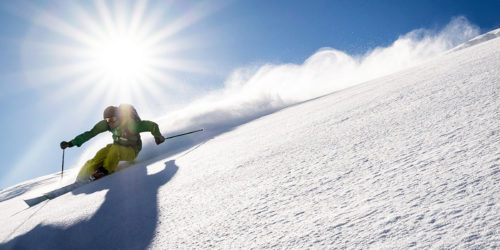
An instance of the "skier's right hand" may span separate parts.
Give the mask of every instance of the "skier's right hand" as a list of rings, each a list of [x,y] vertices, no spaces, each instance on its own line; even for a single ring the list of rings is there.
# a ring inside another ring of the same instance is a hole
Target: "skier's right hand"
[[[62,141],[60,144],[61,149],[65,149],[69,147],[73,147],[74,146],[72,142],[70,141],[71,142]]]
[[[157,136],[159,137],[155,137],[155,141],[157,145],[158,145],[164,142],[165,140],[166,139],[162,136]]]

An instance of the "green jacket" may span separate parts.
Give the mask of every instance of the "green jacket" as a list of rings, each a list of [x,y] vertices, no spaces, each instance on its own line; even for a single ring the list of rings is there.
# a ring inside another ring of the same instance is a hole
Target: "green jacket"
[[[141,132],[151,132],[152,136],[158,137],[162,136],[160,132],[157,124],[151,121],[144,120],[142,121],[136,121],[132,119],[126,119],[128,120],[121,121],[119,126],[115,128],[110,128],[105,119],[99,122],[89,131],[83,133],[74,138],[71,142],[75,145],[79,147],[84,143],[92,138],[97,135],[103,132],[108,131],[112,132],[112,135],[114,143],[115,144],[134,147],[137,153],[142,149],[142,143],[140,135]]]

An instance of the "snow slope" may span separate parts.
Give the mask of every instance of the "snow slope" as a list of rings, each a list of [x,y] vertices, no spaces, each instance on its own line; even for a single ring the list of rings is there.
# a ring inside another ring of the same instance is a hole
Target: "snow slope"
[[[255,248],[420,248],[473,249],[496,248],[500,246],[500,149],[500,38],[493,38],[446,54],[418,66],[276,112],[199,143],[187,150],[174,155],[162,156],[146,161],[55,199],[30,208],[24,207],[20,198],[56,179],[57,175],[44,177],[1,192],[0,249],[90,249]]]

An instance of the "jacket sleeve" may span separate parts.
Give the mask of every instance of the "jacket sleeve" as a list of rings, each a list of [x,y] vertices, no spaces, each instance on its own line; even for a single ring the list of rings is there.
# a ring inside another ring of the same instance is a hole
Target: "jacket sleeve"
[[[106,121],[107,120],[103,120],[99,122],[89,131],[87,131],[81,134],[74,138],[71,142],[75,145],[79,147],[84,143],[99,134],[108,130],[108,125]]]
[[[154,137],[158,137],[162,136],[161,132],[160,132],[158,124],[155,123],[155,122],[144,120],[143,120],[139,122],[138,121],[137,130],[139,133],[144,132],[151,132],[151,133]]]

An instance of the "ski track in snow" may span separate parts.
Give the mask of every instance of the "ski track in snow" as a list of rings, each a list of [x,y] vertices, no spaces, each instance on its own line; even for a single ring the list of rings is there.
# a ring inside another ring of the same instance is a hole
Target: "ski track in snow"
[[[4,243],[0,248],[86,248],[93,247],[110,249],[139,248],[169,249],[244,248],[346,248],[361,249],[370,248],[475,249],[496,248],[500,247],[500,184],[500,39],[498,38],[446,54],[423,65],[297,105],[258,119],[212,139],[187,152],[165,159],[157,158],[145,167],[137,166],[108,177],[108,181],[96,182],[77,191],[2,219],[0,238]],[[104,233],[104,242],[96,243],[88,239],[100,239]]]

